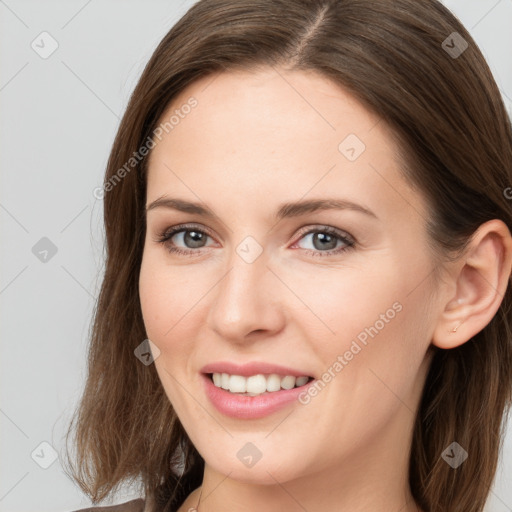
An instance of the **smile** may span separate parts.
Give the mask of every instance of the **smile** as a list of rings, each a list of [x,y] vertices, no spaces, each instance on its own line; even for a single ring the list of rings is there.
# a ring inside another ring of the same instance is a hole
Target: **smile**
[[[216,410],[223,415],[239,420],[253,420],[266,417],[287,407],[300,405],[299,397],[302,393],[307,392],[307,388],[317,382],[313,377],[272,374],[258,374],[246,376],[216,372],[202,374],[205,395]],[[232,391],[238,389],[247,391]],[[270,391],[266,390],[268,385]],[[227,388],[223,388],[223,383]]]
[[[249,376],[235,375],[215,372],[209,375],[215,386],[235,394],[240,394],[246,396],[258,396],[264,394],[277,392],[283,390],[288,390],[305,385],[313,378],[306,376],[279,375],[274,373],[269,375],[259,374]]]

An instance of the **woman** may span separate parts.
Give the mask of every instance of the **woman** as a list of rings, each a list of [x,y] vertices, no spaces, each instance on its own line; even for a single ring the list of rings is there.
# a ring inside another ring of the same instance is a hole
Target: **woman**
[[[296,0],[201,0],[163,38],[146,67],[128,105],[111,152],[103,188],[107,253],[106,269],[95,318],[86,387],[74,423],[77,452],[71,474],[96,504],[127,480],[138,481],[144,497],[108,510],[167,511],[340,510],[363,511],[482,511],[495,474],[512,386],[511,304],[512,216],[507,191],[512,181],[512,130],[499,91],[479,49],[464,27],[438,1]]]

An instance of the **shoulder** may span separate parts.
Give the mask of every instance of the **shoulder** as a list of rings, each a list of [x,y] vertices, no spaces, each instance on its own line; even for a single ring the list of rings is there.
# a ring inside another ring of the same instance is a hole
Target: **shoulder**
[[[145,499],[139,498],[121,504],[108,506],[104,506],[92,507],[76,510],[71,512],[144,512],[145,506]]]

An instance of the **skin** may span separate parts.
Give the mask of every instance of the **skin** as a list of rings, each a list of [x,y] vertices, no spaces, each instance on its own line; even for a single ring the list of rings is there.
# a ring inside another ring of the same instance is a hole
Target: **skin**
[[[431,347],[452,348],[468,340],[490,321],[500,305],[511,271],[511,236],[505,224],[497,219],[481,226],[463,257],[442,267],[442,279],[434,280],[435,259],[429,250],[425,222],[428,217],[425,199],[404,180],[389,129],[339,86],[316,73],[264,68],[249,72],[227,72],[205,77],[189,85],[168,107],[164,119],[193,96],[199,104],[157,143],[150,156],[146,205],[164,196],[203,203],[214,211],[215,219],[159,206],[147,211],[147,232],[140,274],[140,300],[148,337],[162,352],[154,362],[164,389],[188,435],[205,460],[204,484],[191,494],[179,510],[185,512],[196,506],[202,489],[199,511],[318,511],[333,510],[418,512],[409,488],[407,473],[414,418],[432,356]],[[199,376],[200,367],[213,361],[266,361],[300,369],[319,380],[364,329],[374,325],[397,301],[402,308],[306,405],[294,403],[260,420],[239,420],[220,414],[205,396]],[[349,200],[372,210],[377,218],[350,209],[318,211],[276,222],[272,217],[283,202],[330,197]],[[164,231],[183,222],[208,231],[201,248],[194,248],[178,233],[168,242],[192,254],[172,254],[157,238]],[[356,239],[353,247],[329,256],[322,253],[345,247],[342,239],[325,249],[312,237],[328,225]],[[350,134],[356,134],[367,148],[355,161],[349,161],[337,147]],[[254,238],[264,251],[253,263],[246,263],[235,250],[248,235]],[[263,454],[260,460],[249,469],[235,455],[249,441]]]

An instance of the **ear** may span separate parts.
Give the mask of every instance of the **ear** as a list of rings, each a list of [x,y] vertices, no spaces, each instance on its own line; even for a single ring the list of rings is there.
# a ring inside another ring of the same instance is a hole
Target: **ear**
[[[463,255],[454,265],[449,284],[453,284],[449,299],[440,316],[433,335],[432,344],[440,348],[447,349],[453,348],[466,342],[487,326],[499,309],[509,282],[512,270],[512,239],[509,229],[503,221],[494,219],[483,224],[475,231]]]

